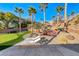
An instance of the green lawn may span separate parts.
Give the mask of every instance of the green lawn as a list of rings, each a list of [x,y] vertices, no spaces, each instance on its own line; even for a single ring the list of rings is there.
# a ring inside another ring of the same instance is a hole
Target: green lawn
[[[31,33],[27,31],[27,32],[16,33],[10,34],[0,34],[0,50],[1,50],[8,47],[13,45],[23,40],[23,35],[26,34]]]

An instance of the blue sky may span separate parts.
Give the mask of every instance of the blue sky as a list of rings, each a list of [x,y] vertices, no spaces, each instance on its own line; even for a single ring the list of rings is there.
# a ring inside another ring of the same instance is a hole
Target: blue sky
[[[35,8],[36,8],[37,12],[36,17],[36,21],[39,21],[41,17],[43,20],[43,14],[44,13],[40,12],[39,7],[39,3],[0,3],[0,11],[7,12],[11,12],[18,16],[19,15],[14,12],[15,7],[19,7],[23,9],[24,11],[24,15],[23,13],[22,17],[25,18],[29,17],[28,12],[28,8],[31,6]],[[56,9],[57,5],[58,7],[59,5],[64,7],[64,3],[50,3],[49,2],[48,7],[46,11],[46,19],[47,21],[51,20],[52,16],[56,16],[57,14]],[[74,11],[77,13],[79,13],[79,4],[77,3],[73,4],[75,3],[69,3],[68,6],[68,11],[67,12],[69,16],[71,12]],[[64,15],[64,11],[62,11],[61,13],[62,17]]]

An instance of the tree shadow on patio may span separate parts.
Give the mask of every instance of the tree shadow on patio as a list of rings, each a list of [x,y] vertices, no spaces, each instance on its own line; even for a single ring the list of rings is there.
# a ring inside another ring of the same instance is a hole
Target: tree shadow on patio
[[[62,44],[58,45],[61,46],[74,51],[77,52],[79,52],[79,44]]]

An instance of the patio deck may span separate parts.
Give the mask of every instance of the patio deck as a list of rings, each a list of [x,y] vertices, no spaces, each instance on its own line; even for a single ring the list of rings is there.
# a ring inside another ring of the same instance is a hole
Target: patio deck
[[[13,46],[4,50],[0,51],[0,56],[79,56],[79,45],[42,45],[44,46],[34,47],[27,47],[23,48],[21,47]]]

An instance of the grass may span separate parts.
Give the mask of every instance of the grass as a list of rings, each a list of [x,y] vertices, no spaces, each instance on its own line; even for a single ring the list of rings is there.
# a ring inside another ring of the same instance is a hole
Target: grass
[[[31,33],[27,31],[28,32],[24,31],[26,32],[17,33],[9,34],[0,34],[0,50],[2,50],[15,44],[23,40],[23,35],[26,34]]]

